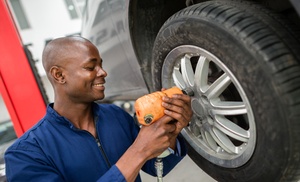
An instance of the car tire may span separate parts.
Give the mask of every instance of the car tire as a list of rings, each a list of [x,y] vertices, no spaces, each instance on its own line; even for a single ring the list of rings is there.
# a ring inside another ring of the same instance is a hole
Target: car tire
[[[278,15],[251,2],[223,0],[205,2],[188,7],[169,18],[160,30],[154,44],[152,58],[152,72],[154,89],[168,88],[175,85],[183,89],[191,90],[193,117],[188,127],[183,130],[182,134],[187,142],[190,156],[198,166],[211,176],[218,181],[295,181],[300,179],[300,93],[300,49],[299,32],[286,20]]]

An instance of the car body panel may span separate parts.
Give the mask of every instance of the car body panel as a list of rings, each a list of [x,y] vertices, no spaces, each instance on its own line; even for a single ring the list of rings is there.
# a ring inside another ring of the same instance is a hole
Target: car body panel
[[[130,39],[128,23],[128,15],[127,8],[129,2],[113,0],[103,0],[99,1],[87,1],[87,7],[96,6],[99,8],[92,8],[96,11],[87,12],[83,18],[84,19],[89,18],[88,24],[83,24],[82,36],[88,39],[96,45],[99,50],[100,54],[103,59],[103,67],[105,71],[107,71],[105,98],[107,100],[118,100],[127,99],[125,100],[135,99],[140,96],[148,93],[147,87],[143,79],[138,62],[133,49],[131,49],[132,43]],[[86,9],[92,9],[91,7]]]

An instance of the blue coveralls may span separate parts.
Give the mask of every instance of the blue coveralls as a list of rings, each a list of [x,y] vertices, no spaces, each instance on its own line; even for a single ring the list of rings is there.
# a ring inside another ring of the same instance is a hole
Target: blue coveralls
[[[53,103],[48,105],[46,115],[33,127],[23,135],[7,150],[5,155],[6,169],[6,174],[8,181],[28,181],[37,182],[46,181],[48,182],[53,181],[57,182],[62,181],[76,182],[115,181],[125,181],[125,179],[115,164],[134,141],[139,132],[139,128],[129,114],[117,106],[109,104],[101,104],[93,103],[93,112],[95,116],[97,132],[101,146],[99,147],[95,139],[89,132],[75,128],[73,124],[65,118],[59,115],[53,108]],[[186,154],[186,150],[183,139],[179,138],[181,149],[181,156],[172,154],[164,159],[164,174],[167,174]],[[154,166],[155,159],[151,159],[143,166],[142,170],[151,175],[157,175]],[[140,175],[135,181],[141,181]]]

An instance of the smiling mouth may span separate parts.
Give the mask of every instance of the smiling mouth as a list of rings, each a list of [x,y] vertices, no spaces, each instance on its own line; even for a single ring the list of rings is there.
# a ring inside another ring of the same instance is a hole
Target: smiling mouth
[[[104,86],[104,84],[95,84],[92,86],[100,87]]]

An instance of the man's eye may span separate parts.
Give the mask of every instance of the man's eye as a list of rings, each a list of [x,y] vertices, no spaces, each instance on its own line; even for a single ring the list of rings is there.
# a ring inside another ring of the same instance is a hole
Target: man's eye
[[[94,67],[85,67],[86,70],[93,71],[94,69]]]

